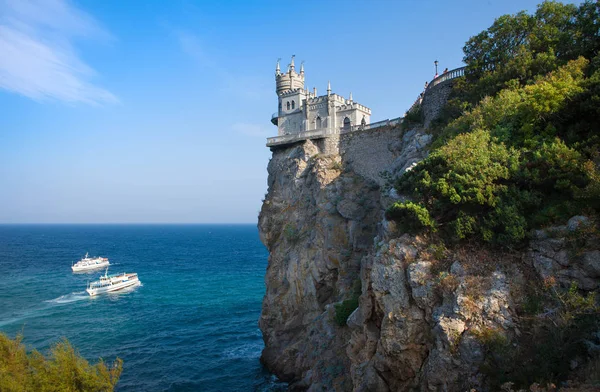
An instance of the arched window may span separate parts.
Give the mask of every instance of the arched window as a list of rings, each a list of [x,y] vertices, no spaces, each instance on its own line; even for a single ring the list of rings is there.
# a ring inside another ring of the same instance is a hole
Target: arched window
[[[365,116],[363,116],[361,121],[361,125],[363,126],[366,125],[366,121]]]
[[[283,110],[282,109],[282,102],[279,102],[279,111]]]
[[[287,110],[290,110],[290,103],[288,100],[286,107],[287,105]]]
[[[351,124],[351,120],[347,117],[345,117],[343,123],[343,129],[346,130],[350,130]]]
[[[291,104],[291,108],[294,109],[295,107],[295,101],[292,101]]]
[[[322,121],[319,115],[316,119],[316,129],[318,129],[322,128]]]

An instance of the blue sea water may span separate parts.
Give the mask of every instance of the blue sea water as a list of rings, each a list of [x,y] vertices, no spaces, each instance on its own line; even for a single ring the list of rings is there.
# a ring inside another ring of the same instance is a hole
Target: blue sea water
[[[259,359],[263,344],[257,324],[264,292],[264,276],[267,264],[267,251],[261,243],[255,225],[0,225],[0,331],[13,337],[18,333],[24,334],[24,343],[43,352],[63,337],[68,338],[84,357],[94,362],[100,357],[110,362],[117,356],[124,360],[124,368],[117,391],[263,391],[280,390],[285,387],[260,366]],[[101,271],[75,274],[70,270],[71,263],[80,259],[87,252],[94,256],[108,257],[111,263],[109,273],[124,272],[138,272],[142,286],[123,292],[91,298],[85,292],[87,282],[98,278]]]

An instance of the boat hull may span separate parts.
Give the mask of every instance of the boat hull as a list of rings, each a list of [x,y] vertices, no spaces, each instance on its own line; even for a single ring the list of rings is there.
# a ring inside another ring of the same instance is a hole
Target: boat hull
[[[87,287],[86,292],[91,296],[93,296],[119,291],[132,286],[140,285],[141,283],[137,277],[135,277],[115,283],[106,286],[100,287]]]
[[[107,260],[107,262],[103,263],[94,264],[82,266],[72,265],[71,267],[74,273],[75,272],[89,271],[93,270],[105,268],[111,265],[110,264]]]

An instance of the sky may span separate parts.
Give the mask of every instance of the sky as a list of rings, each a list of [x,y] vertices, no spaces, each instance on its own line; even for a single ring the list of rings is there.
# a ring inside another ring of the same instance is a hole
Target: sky
[[[323,95],[330,79],[333,92],[352,99],[372,109],[372,122],[402,116],[435,73],[434,60],[438,60],[440,70],[462,66],[462,48],[467,39],[490,26],[496,17],[521,11],[534,12],[538,0],[470,0],[449,2],[433,0],[228,1],[0,0],[0,223],[255,223],[267,188],[267,165],[271,155],[265,139],[278,133],[269,120],[277,109],[274,75],[276,59],[281,58],[284,69],[293,53],[297,63],[305,61],[306,87]]]

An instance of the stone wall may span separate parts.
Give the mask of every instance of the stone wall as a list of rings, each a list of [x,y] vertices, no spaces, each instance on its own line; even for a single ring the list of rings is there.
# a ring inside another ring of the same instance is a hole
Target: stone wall
[[[340,135],[339,150],[344,165],[350,170],[366,178],[374,181],[383,186],[384,180],[379,173],[388,169],[398,154],[393,148],[401,138],[402,132],[399,126],[392,127],[382,127],[369,130],[360,131],[356,131]]]
[[[355,131],[319,139],[315,139],[311,141],[317,148],[319,154],[326,155],[340,155],[342,164],[346,169],[380,185],[384,185],[386,180],[381,176],[382,171],[394,174],[403,173],[406,169],[426,156],[426,148],[431,140],[431,136],[423,133],[421,129],[415,129],[403,131],[399,125],[390,125],[367,130]],[[274,150],[290,147],[289,145],[275,148]],[[300,141],[295,144],[301,145],[308,141]]]
[[[439,116],[442,109],[446,103],[449,96],[452,90],[453,80],[448,80],[438,84],[426,90],[422,103],[422,107],[424,120],[424,128],[428,128],[431,122]]]
[[[326,138],[311,140],[316,145],[318,149],[320,154],[331,155],[335,155],[339,153],[340,135],[333,135]]]

